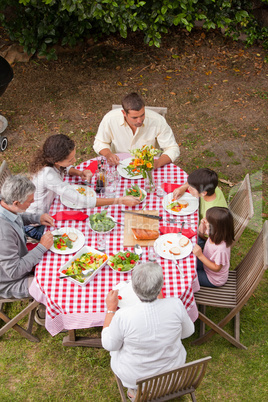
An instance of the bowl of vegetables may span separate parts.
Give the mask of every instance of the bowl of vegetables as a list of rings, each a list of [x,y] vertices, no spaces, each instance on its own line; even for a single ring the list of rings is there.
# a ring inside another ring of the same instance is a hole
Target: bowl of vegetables
[[[120,273],[127,273],[133,270],[133,269],[138,262],[139,260],[139,255],[136,254],[128,250],[124,252],[122,250],[114,255],[112,254],[111,253],[107,262],[107,263],[111,269]]]
[[[105,210],[98,213],[96,213],[89,216],[89,225],[92,230],[96,233],[106,233],[110,232],[114,229],[115,225],[114,218],[111,216],[107,215],[107,211]]]
[[[81,286],[85,286],[89,281],[93,279],[106,263],[108,258],[106,254],[99,251],[89,246],[84,246],[80,251],[76,253],[73,257],[60,268],[59,272],[62,279],[66,278],[67,279]]]
[[[139,187],[137,184],[135,184],[125,190],[125,195],[128,196],[130,195],[136,197],[141,201],[139,202],[143,202],[147,196],[147,192]]]

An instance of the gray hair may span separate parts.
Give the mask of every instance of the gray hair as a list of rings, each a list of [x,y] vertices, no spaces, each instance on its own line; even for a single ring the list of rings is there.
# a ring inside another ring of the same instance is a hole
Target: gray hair
[[[136,266],[133,271],[132,278],[132,286],[134,291],[141,301],[146,302],[151,302],[157,299],[157,297],[160,292],[163,285],[163,276],[162,269],[160,265],[156,263],[147,262]]]
[[[16,201],[23,203],[27,200],[28,196],[34,192],[36,188],[34,184],[25,176],[19,175],[12,175],[7,177],[1,189],[1,198],[6,204],[11,205]]]

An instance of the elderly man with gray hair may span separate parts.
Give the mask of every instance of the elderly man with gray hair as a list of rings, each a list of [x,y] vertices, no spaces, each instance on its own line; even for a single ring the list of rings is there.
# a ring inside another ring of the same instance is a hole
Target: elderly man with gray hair
[[[1,189],[0,204],[0,242],[1,246],[0,253],[0,297],[9,298],[21,298],[30,296],[29,291],[30,284],[33,278],[32,269],[42,258],[44,253],[53,245],[53,234],[49,231],[43,235],[39,244],[32,250],[28,252],[26,245],[26,239],[23,228],[26,224],[36,223],[46,225],[53,225],[53,218],[46,214],[41,215],[37,214],[29,214],[25,212],[34,199],[35,185],[27,178],[20,175],[7,177]]]
[[[114,372],[121,380],[124,386],[128,388],[128,397],[134,400],[136,392],[136,379],[157,374],[162,371],[171,369],[184,364],[186,359],[186,352],[181,340],[191,335],[194,331],[194,325],[180,299],[176,298],[168,298],[164,299],[159,296],[163,285],[163,275],[161,266],[155,263],[147,263],[138,265],[133,269],[132,282],[133,290],[141,301],[131,306],[117,310],[118,304],[118,290],[113,290],[108,293],[106,300],[107,310],[102,333],[102,346],[111,353],[111,367]]]

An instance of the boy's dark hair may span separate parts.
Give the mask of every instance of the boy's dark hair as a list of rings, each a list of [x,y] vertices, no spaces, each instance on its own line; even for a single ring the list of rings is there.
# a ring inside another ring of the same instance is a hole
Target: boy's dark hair
[[[124,97],[122,100],[122,106],[127,115],[130,110],[140,111],[144,106],[145,108],[145,103],[141,97],[141,96],[134,92],[132,92]]]
[[[230,247],[234,239],[234,224],[233,217],[230,210],[224,207],[212,207],[207,210],[206,214],[206,218],[209,224],[209,236],[213,243],[217,245],[224,241],[226,242],[227,247]]]
[[[198,192],[199,193],[203,193],[201,192],[206,191],[208,196],[214,195],[215,191],[215,190],[218,185],[218,176],[216,172],[208,168],[200,168],[191,173],[188,177],[188,183],[191,187],[195,188]]]

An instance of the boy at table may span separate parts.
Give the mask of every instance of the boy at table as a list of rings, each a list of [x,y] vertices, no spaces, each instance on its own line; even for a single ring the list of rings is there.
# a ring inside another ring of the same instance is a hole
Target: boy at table
[[[145,104],[142,98],[136,93],[130,93],[123,98],[122,103],[122,108],[112,110],[105,115],[100,123],[93,147],[95,152],[105,157],[109,165],[118,165],[120,160],[116,153],[125,153],[132,149],[141,148],[146,144],[154,147],[163,149],[163,153],[160,158],[155,160],[154,165],[154,169],[158,168],[174,161],[179,157],[180,151],[171,128],[167,123],[164,117],[153,111],[145,108]]]
[[[203,220],[206,216],[207,210],[213,207],[223,207],[228,208],[227,203],[221,189],[218,186],[218,176],[216,172],[208,168],[201,168],[192,172],[188,177],[187,182],[178,188],[174,190],[173,195],[175,199],[181,198],[187,189],[193,197],[200,198],[199,213],[200,224],[198,232],[198,242],[199,246],[203,249],[206,241],[207,240],[207,236],[204,232],[203,228],[205,227]]]

